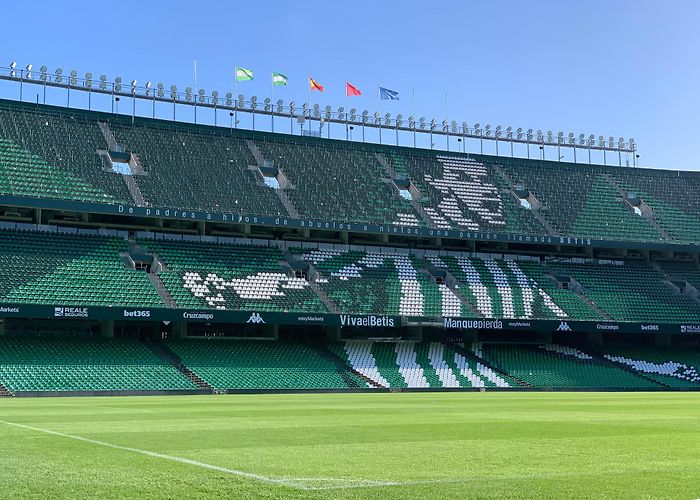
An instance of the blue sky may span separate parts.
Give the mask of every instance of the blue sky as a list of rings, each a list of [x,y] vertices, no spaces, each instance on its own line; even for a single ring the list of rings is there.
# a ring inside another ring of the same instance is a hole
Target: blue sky
[[[257,79],[237,85],[239,94],[269,96],[271,71],[279,71],[289,76],[290,86],[276,89],[274,97],[303,103],[307,95],[307,77],[311,75],[327,88],[311,102],[336,107],[343,104],[345,79],[365,92],[347,103],[361,109],[377,110],[376,84],[400,91],[402,101],[382,104],[382,112],[411,114],[411,92],[415,89],[415,114],[440,121],[445,117],[445,92],[449,95],[449,118],[457,121],[558,131],[633,138],[639,143],[642,166],[699,170],[694,143],[698,130],[700,75],[700,1],[541,1],[537,2],[401,1],[300,2],[260,0],[256,2],[70,2],[70,8],[57,1],[11,2],[3,6],[4,21],[0,37],[6,64],[62,67],[66,76],[71,69],[144,82],[149,80],[183,88],[192,84],[193,60],[197,60],[199,88],[233,91],[233,67],[237,65],[253,69]],[[17,94],[2,85],[0,95],[6,98]]]

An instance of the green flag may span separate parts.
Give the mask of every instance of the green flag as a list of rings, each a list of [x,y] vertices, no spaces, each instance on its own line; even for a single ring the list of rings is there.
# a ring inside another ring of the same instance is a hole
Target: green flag
[[[286,85],[288,84],[288,78],[284,75],[280,73],[273,73],[272,76],[272,81],[273,85],[277,86]]]
[[[236,81],[246,81],[253,80],[253,71],[249,69],[238,67],[235,68],[235,73]]]

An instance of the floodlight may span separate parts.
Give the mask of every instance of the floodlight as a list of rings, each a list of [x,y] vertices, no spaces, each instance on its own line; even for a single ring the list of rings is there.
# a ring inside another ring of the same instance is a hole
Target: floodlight
[[[345,117],[345,108],[342,106],[341,105],[338,109],[338,118],[339,120],[343,120]]]
[[[10,64],[10,68],[14,70],[15,68],[16,70],[17,63],[14,61]]]
[[[608,145],[610,147],[614,147],[614,144],[615,140],[613,136],[609,136]]]
[[[502,127],[499,125],[497,125],[495,131],[495,137],[497,138],[501,136]]]
[[[420,129],[425,129],[425,125],[426,123],[425,117],[420,117],[419,121],[419,125]]]
[[[585,135],[582,133],[578,136],[579,145],[585,145]]]
[[[436,121],[433,117],[430,122],[430,130],[433,131],[435,130],[436,125]]]
[[[91,88],[92,86],[93,80],[92,82],[93,76],[91,72],[87,72],[85,75],[84,84],[86,87]]]
[[[458,129],[457,122],[453,120],[451,123],[451,132],[453,133],[457,133]]]
[[[570,132],[569,134],[568,132],[568,143],[571,145],[575,145],[575,138],[574,134]]]
[[[131,83],[131,93],[134,94],[135,94],[136,90],[137,80],[132,80]]]
[[[232,99],[233,97],[231,92],[227,92],[225,96],[225,105],[229,107],[232,106],[233,99]]]
[[[177,99],[178,97],[177,87],[175,85],[171,85],[170,90],[170,94],[171,98],[173,101]]]
[[[489,137],[491,134],[491,128],[490,124],[487,124],[484,129],[486,137]]]
[[[538,129],[537,132],[537,141],[540,142],[544,142],[544,137],[542,131]]]
[[[71,70],[70,74],[69,83],[71,86],[75,86],[77,83],[77,71],[75,70]]]
[[[367,110],[364,110],[361,114],[361,119],[362,123],[367,123],[369,114]]]
[[[206,101],[205,90],[200,88],[198,91],[199,101],[201,103],[207,102]]]
[[[107,76],[103,74],[102,76],[101,74],[99,78],[100,82],[100,89],[105,90],[106,90],[107,86]]]
[[[278,99],[276,104],[277,108],[277,113],[282,113],[283,111],[283,101],[280,99]]]
[[[381,120],[379,112],[375,112],[373,116],[374,116],[374,123],[379,125]]]
[[[352,121],[356,121],[357,117],[357,112],[355,108],[351,108],[350,113],[350,120]]]
[[[212,93],[212,98],[211,100],[214,105],[217,105],[219,100],[219,94],[217,90],[213,90]]]
[[[185,98],[188,102],[189,101],[192,99],[192,88],[190,87],[186,87],[185,92]]]
[[[294,114],[296,109],[296,106],[295,101],[291,101],[289,105],[290,110],[290,114]]]
[[[468,123],[466,122],[462,122],[462,133],[464,134],[468,133]]]
[[[518,141],[519,140],[521,140],[523,136],[523,130],[522,128],[518,128],[516,132]]]
[[[314,104],[313,109],[313,116],[317,118],[321,117],[320,116],[320,107],[318,104]]]
[[[328,120],[330,120],[332,116],[331,106],[326,106],[325,109],[325,118]]]
[[[26,75],[25,73],[25,78],[30,79],[32,78],[32,73],[31,73],[33,65],[31,64],[27,64],[26,68],[25,66]]]
[[[250,101],[250,108],[251,110],[255,110],[257,107],[257,96],[251,96]]]
[[[308,103],[303,103],[302,106],[302,112],[304,116],[305,116],[308,111],[309,107]]]
[[[237,103],[237,107],[242,107],[244,102],[244,95],[239,93]]]
[[[114,81],[114,86],[113,84],[114,91],[119,92],[121,92],[122,88],[122,78],[120,77],[116,77]]]
[[[47,68],[44,64],[40,69],[40,79],[45,82],[47,81]]]
[[[62,81],[62,75],[63,71],[62,68],[57,68],[55,71],[55,82],[57,83],[61,83]]]
[[[391,113],[386,113],[385,118],[385,124],[388,125],[390,124]]]
[[[271,110],[271,99],[269,98],[265,98],[264,101],[264,111],[268,112],[269,111]]]
[[[618,148],[620,149],[624,149],[625,142],[623,137],[619,137],[618,144]]]
[[[159,82],[157,85],[157,96],[160,98],[164,98],[164,84]]]
[[[605,141],[604,136],[600,135],[598,139],[598,143],[600,147],[604,147],[605,145]]]
[[[396,118],[396,127],[401,127],[403,123],[403,116],[402,114],[398,114]]]

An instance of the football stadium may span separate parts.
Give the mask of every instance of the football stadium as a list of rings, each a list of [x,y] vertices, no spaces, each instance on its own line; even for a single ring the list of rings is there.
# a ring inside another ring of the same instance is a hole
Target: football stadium
[[[282,498],[698,498],[700,489],[700,171],[641,167],[635,139],[424,118],[389,105],[407,92],[381,86],[369,90],[345,81],[343,107],[319,105],[325,86],[309,76],[306,101],[246,95],[245,83],[261,77],[254,68],[233,68],[234,91],[206,91],[194,88],[10,62],[0,66],[0,357],[0,487],[9,497]],[[349,100],[366,92],[377,93],[378,111],[357,109]],[[272,72],[272,89],[289,84],[286,75]]]

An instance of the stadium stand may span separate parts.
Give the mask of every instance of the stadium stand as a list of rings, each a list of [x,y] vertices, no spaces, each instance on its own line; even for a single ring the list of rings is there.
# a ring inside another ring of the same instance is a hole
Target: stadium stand
[[[344,342],[332,343],[328,347],[346,362],[356,371],[372,381],[379,387],[398,388],[430,388],[509,387],[513,384],[497,374],[491,369],[465,352],[461,353],[449,346],[438,342],[380,342],[364,340],[349,340]]]
[[[483,357],[493,365],[537,388],[559,388],[658,389],[660,385],[649,379],[640,377],[618,365],[595,358],[574,348],[553,344],[508,344],[485,343],[476,347]]]
[[[337,365],[308,346],[293,342],[253,340],[202,339],[200,340],[173,340],[167,344],[193,372],[216,388],[223,389],[333,389],[367,387],[363,380],[349,371],[341,371]]]
[[[461,302],[457,296],[444,284],[438,284],[427,275],[418,259],[408,254],[398,253],[347,251],[319,249],[308,251],[292,249],[295,254],[313,265],[320,274],[316,281],[338,307],[339,311],[350,313],[374,313],[411,316],[460,316],[469,317],[474,315]]]
[[[241,214],[282,215],[310,218],[526,234],[547,234],[631,241],[697,242],[700,231],[700,203],[697,199],[700,177],[697,173],[630,169],[452,153],[446,154],[402,148],[202,126],[138,118],[78,110],[0,101],[0,194],[110,203],[142,203],[154,206]],[[117,146],[134,157],[142,171],[125,174],[105,168],[98,150],[108,150],[110,133]],[[279,171],[285,180],[273,190],[259,170],[269,164]],[[407,200],[393,181],[408,181],[412,187]],[[134,195],[128,185],[133,180],[140,194]],[[630,201],[637,198],[642,200],[642,210]],[[529,194],[527,198],[517,198],[516,190]]]
[[[609,345],[596,349],[604,358],[639,373],[652,380],[670,387],[683,389],[694,388],[700,388],[700,354],[691,350],[674,347],[655,346],[652,348],[644,346],[616,345]]]
[[[159,276],[179,308],[209,308],[234,310],[327,312],[327,308],[311,288],[307,280],[290,275],[291,269],[285,270],[280,263],[285,257],[278,248],[247,245],[230,245],[177,241],[143,240],[142,244],[157,255],[166,268]]]
[[[37,303],[81,305],[115,305],[145,307],[163,307],[164,303],[144,272],[126,268],[125,264],[120,258],[120,253],[128,251],[127,242],[124,238],[70,234],[2,230],[0,237],[0,300],[11,303]]]
[[[140,391],[187,390],[198,389],[194,384],[174,367],[163,362],[142,343],[134,340],[96,337],[71,337],[63,334],[38,336],[0,336],[0,382],[12,392],[27,391],[46,392],[69,391]]]
[[[643,262],[630,261],[611,263],[581,262],[565,262],[554,258],[547,263],[550,268],[573,277],[584,286],[586,295],[612,318],[621,321],[664,322],[700,321],[700,309],[697,301],[690,297],[682,294],[663,281],[660,272]]]
[[[447,269],[459,282],[459,293],[483,315],[490,318],[516,318],[527,319],[531,318],[554,319],[568,318],[585,319],[596,319],[600,317],[591,307],[573,292],[559,288],[545,275],[547,271],[536,261],[523,261],[428,255],[427,260],[436,267]]]

